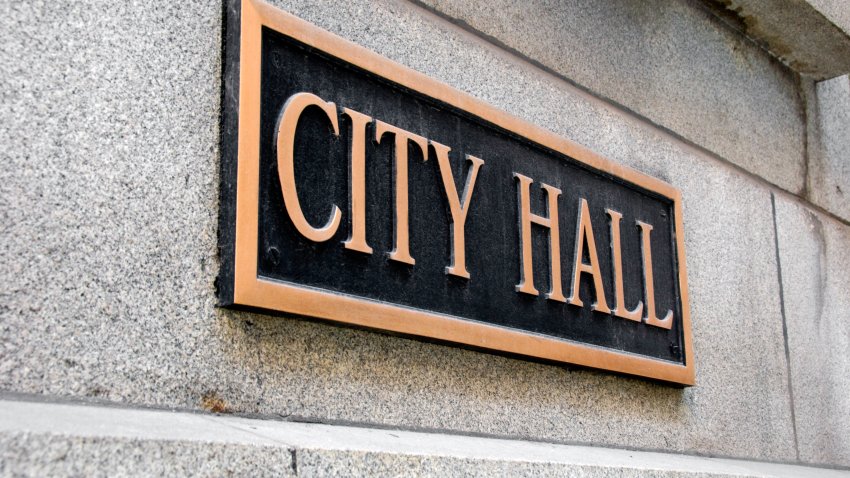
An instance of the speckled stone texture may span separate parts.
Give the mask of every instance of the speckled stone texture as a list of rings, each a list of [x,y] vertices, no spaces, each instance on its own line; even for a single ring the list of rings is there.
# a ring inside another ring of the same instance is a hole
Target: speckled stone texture
[[[246,338],[243,325],[215,313],[212,284],[216,273],[217,167],[217,130],[219,117],[220,5],[205,1],[150,4],[77,2],[59,5],[52,2],[3,2],[0,6],[0,139],[3,168],[0,172],[0,223],[2,227],[0,310],[0,387],[7,389],[153,403],[201,404],[202,397],[217,393],[243,397],[249,407],[257,380],[245,371],[257,367],[256,349]]]
[[[848,292],[850,277],[850,227],[826,216],[809,210],[791,201],[777,197],[776,205],[780,260],[782,272],[797,432],[799,438],[801,459],[807,462],[850,465],[850,332],[850,296]]]
[[[215,309],[213,283],[217,272],[216,245],[221,8],[219,4],[197,1],[138,5],[129,3],[55,5],[36,2],[0,4],[0,157],[6,166],[0,173],[0,305],[0,390],[100,398],[118,402],[431,429],[775,460],[795,460],[791,406],[788,392],[769,190],[764,183],[512,56],[409,3],[388,0],[337,2],[281,0],[278,5],[316,24],[628,165],[682,188],[698,386],[684,390],[601,372],[539,364],[308,321]],[[778,77],[767,72],[752,79],[772,84]],[[690,89],[670,89],[670,95],[690,96]],[[797,133],[776,133],[777,142]]]
[[[774,60],[755,44],[733,31],[696,2],[658,0],[635,2],[607,0],[593,2],[549,0],[480,2],[473,0],[418,0],[428,7],[474,29],[598,95],[620,104],[655,123],[789,191],[798,192],[803,189],[804,155],[804,119],[792,72]]]
[[[358,475],[376,477],[440,477],[455,476],[470,477],[481,476],[544,477],[619,478],[637,478],[641,477],[662,478],[705,478],[731,476],[726,474],[716,473],[692,472],[684,470],[653,470],[616,467],[594,466],[526,461],[486,460],[439,456],[415,455],[351,451],[347,450],[307,450],[299,453],[300,462],[299,477],[349,477],[354,469]]]
[[[61,435],[25,433],[0,433],[0,475],[10,477],[130,477],[226,477],[279,477],[296,476],[290,462],[291,453],[283,447],[264,447],[245,445],[102,437],[85,437]]]
[[[850,77],[844,75],[839,77],[819,82],[814,87],[812,102],[810,109],[812,126],[810,142],[809,185],[809,196],[812,201],[846,220],[850,220]]]
[[[843,30],[846,34],[850,35],[850,11],[845,0],[806,0],[806,2],[815,8],[831,22],[836,26]]]
[[[850,473],[840,471],[758,463],[756,466],[736,463],[721,471],[695,471],[687,465],[677,469],[614,465],[584,465],[528,460],[476,459],[426,455],[365,452],[346,450],[306,450],[298,452],[299,466],[298,477],[346,477],[354,475],[376,477],[429,477],[440,478],[450,476],[473,477],[492,477],[497,476],[526,477],[629,478],[717,478],[726,477],[827,478],[846,478]]]

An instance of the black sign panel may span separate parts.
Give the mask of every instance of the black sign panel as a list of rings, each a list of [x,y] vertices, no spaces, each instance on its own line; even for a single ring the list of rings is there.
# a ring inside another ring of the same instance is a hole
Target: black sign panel
[[[222,154],[221,272],[219,287],[221,303],[287,312],[544,359],[586,365],[688,385],[693,381],[679,193],[667,184],[612,163],[579,146],[519,120],[259,2],[246,1],[229,9]]]

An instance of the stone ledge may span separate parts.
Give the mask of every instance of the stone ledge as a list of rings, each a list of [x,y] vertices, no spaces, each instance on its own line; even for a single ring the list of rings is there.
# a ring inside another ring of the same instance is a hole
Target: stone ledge
[[[443,476],[447,473],[477,475],[507,474],[516,475],[560,475],[570,472],[590,476],[786,476],[847,477],[850,472],[793,465],[661,453],[441,434],[266,420],[183,412],[103,406],[19,401],[0,399],[0,475],[34,475],[48,472],[53,475],[71,475],[83,472],[90,475],[123,474],[215,475],[228,471],[240,474],[305,476],[352,475],[421,475]]]
[[[839,3],[832,0],[703,0],[716,14],[759,43],[797,72],[819,79],[827,79],[850,72],[850,25],[847,17]]]

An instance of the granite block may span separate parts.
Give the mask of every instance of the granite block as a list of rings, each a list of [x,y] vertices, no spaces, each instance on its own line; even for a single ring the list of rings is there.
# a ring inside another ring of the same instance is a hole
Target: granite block
[[[528,58],[532,61],[588,90],[628,109],[729,161],[795,194],[803,189],[805,128],[802,104],[796,90],[794,74],[757,45],[713,16],[696,2],[659,0],[636,2],[611,0],[592,2],[551,0],[479,2],[472,0],[420,0],[424,5]]]
[[[790,199],[778,196],[776,202],[778,235],[791,370],[796,425],[801,459],[806,462],[850,466],[850,399],[847,392],[850,388],[850,300],[847,293],[850,282],[850,227],[820,213],[814,212]]]
[[[813,89],[809,88],[811,99],[810,116],[811,127],[809,155],[808,196],[811,201],[846,220],[850,220],[850,77],[845,75],[816,83]]]
[[[555,477],[606,478],[717,478],[726,477],[823,478],[828,477],[839,478],[850,476],[846,471],[798,466],[763,463],[751,463],[729,460],[711,460],[716,466],[696,466],[692,463],[671,463],[661,466],[647,466],[643,463],[619,464],[614,465],[600,464],[591,465],[553,461],[461,458],[450,456],[436,456],[420,454],[404,454],[365,452],[349,450],[308,450],[298,450],[299,476],[308,477],[336,477],[359,476],[382,477],[444,477],[448,476],[477,477],[505,476],[516,477]]]
[[[216,315],[213,282],[216,273],[217,155],[220,86],[221,6],[204,0],[173,3],[15,2],[0,3],[0,139],[3,168],[0,172],[0,220],[3,224],[0,269],[4,286],[0,292],[0,388],[21,391],[201,407],[224,395],[228,406],[247,406],[256,387],[256,353],[245,325]]]
[[[242,477],[296,477],[291,465],[291,453],[283,447],[261,447],[246,445],[102,437],[86,437],[46,434],[0,432],[0,475],[12,477],[81,477],[144,477],[221,477],[225,476]]]
[[[672,478],[687,477],[701,478],[720,477],[729,475],[681,470],[650,470],[639,468],[612,467],[526,461],[486,460],[440,456],[418,455],[409,455],[341,450],[307,450],[299,452],[299,477],[344,477],[354,475],[376,477],[445,477],[449,476],[468,477],[502,476],[519,477],[561,477],[566,476],[586,478],[645,477],[659,478],[666,477]]]
[[[127,409],[102,401],[96,406],[71,402],[55,403],[40,401],[23,401],[17,400],[0,400],[0,476],[295,476],[294,452],[284,443],[216,421],[212,416],[197,413],[142,409]]]
[[[0,390],[104,399],[116,402],[423,429],[790,461],[795,455],[783,343],[769,191],[759,181],[570,84],[529,65],[412,4],[390,0],[337,2],[280,0],[280,6],[312,22],[624,164],[670,182],[683,191],[686,241],[698,386],[684,390],[601,372],[542,364],[298,319],[216,309],[215,301],[220,42],[220,5],[192,1],[157,5],[73,3],[62,8],[40,2],[0,4],[0,145],[4,168],[0,173],[0,281]]]

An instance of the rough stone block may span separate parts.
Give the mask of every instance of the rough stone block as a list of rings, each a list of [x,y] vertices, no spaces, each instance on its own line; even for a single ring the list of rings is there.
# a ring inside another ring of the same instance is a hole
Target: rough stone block
[[[850,227],[780,196],[776,201],[778,236],[792,380],[796,427],[801,459],[807,462],[850,466],[850,399],[847,392],[850,388],[850,301],[847,291],[850,286]]]

